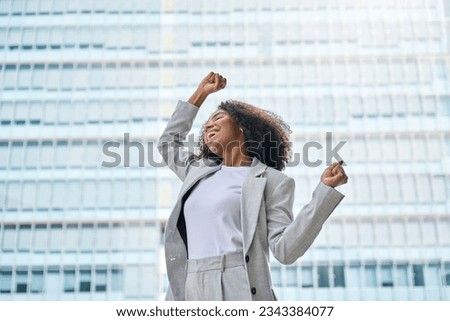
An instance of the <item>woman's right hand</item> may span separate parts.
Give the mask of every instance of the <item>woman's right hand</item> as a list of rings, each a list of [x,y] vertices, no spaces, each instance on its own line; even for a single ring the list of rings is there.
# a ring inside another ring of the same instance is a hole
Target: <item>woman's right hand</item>
[[[197,89],[188,101],[190,103],[195,106],[200,107],[208,95],[216,92],[226,87],[227,81],[223,76],[217,73],[211,72],[200,82]]]

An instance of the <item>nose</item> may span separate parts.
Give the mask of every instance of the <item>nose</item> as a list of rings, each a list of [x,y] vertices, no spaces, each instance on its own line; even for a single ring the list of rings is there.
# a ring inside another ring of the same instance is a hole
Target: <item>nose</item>
[[[213,123],[210,121],[208,121],[204,126],[204,131],[208,132],[207,131],[213,126]]]

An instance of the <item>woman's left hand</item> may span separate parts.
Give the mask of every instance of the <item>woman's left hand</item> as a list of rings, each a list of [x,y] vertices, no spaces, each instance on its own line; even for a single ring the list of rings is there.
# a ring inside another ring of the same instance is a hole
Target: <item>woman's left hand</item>
[[[325,170],[321,176],[321,181],[326,185],[334,188],[340,185],[346,184],[348,180],[348,177],[345,172],[342,165],[342,161],[340,162],[336,162],[331,165],[325,169]]]

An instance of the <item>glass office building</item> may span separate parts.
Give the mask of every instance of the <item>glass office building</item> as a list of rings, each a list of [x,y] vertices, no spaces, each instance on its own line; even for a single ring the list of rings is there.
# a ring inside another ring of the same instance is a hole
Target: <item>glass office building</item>
[[[334,148],[347,163],[348,184],[338,188],[347,196],[326,223],[310,251],[291,266],[282,266],[272,259],[272,275],[277,296],[283,300],[450,300],[450,0],[417,0],[399,1],[377,0],[240,1],[134,0],[130,1],[46,0],[0,0],[0,300],[161,300],[167,287],[162,241],[164,226],[181,184],[163,164],[154,146],[178,99],[187,99],[205,74],[214,69],[228,78],[227,89],[209,98],[200,111],[192,133],[198,134],[202,123],[221,100],[234,98],[277,112],[291,125],[294,157],[285,172],[296,180],[296,212],[307,202]],[[305,148],[308,142],[320,143],[321,148]]]

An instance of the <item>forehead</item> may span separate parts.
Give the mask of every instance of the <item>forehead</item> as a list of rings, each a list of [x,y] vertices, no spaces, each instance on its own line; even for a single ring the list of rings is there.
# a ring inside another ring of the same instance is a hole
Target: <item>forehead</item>
[[[218,110],[212,114],[211,115],[208,120],[210,120],[219,115],[228,115],[228,113],[226,111],[222,110]]]

